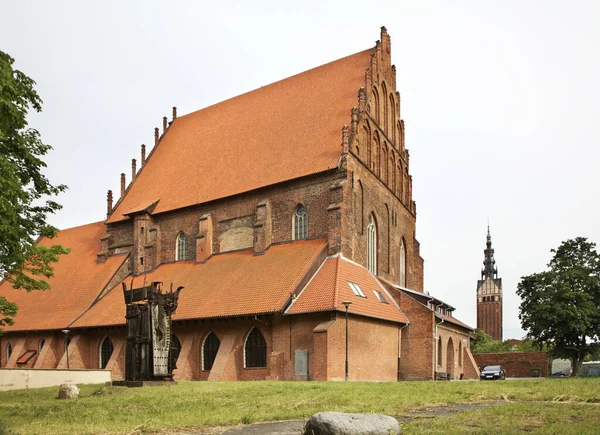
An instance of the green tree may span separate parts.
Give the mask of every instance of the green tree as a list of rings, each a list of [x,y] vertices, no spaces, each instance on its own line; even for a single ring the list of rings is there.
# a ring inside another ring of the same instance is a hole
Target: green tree
[[[500,340],[493,340],[492,337],[481,329],[478,328],[474,330],[471,343],[471,351],[474,353],[491,353],[508,352],[512,350],[511,344],[507,341],[504,342]]]
[[[47,166],[41,158],[53,148],[43,143],[37,130],[28,127],[26,118],[30,108],[40,112],[42,102],[34,87],[35,82],[20,71],[13,69],[14,59],[0,50],[0,277],[11,283],[14,288],[28,291],[49,289],[49,285],[44,279],[53,276],[52,263],[56,262],[60,254],[66,254],[68,250],[59,245],[45,246],[35,245],[38,237],[54,238],[58,230],[46,222],[47,216],[62,208],[59,204],[46,198],[59,194],[67,188],[63,185],[53,186],[41,171]],[[7,301],[5,297],[0,297],[0,327],[11,324],[17,309],[16,305]]]
[[[585,357],[594,351],[600,338],[600,257],[595,248],[595,244],[582,237],[565,241],[556,249],[550,250],[554,255],[548,266],[548,270],[522,278],[518,286],[517,294],[522,298],[519,317],[528,337],[539,344],[548,346],[554,356],[571,359],[573,364],[573,376],[577,374]]]

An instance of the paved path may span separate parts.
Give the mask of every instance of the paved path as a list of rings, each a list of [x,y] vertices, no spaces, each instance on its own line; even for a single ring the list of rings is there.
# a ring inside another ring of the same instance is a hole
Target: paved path
[[[291,420],[289,421],[284,421],[252,424],[230,428],[221,433],[221,435],[301,435],[305,424],[305,420]],[[468,404],[458,404],[449,406],[426,408],[408,412],[403,416],[396,418],[402,422],[408,422],[428,416],[446,416],[458,412],[462,412],[494,406],[501,406],[510,403],[505,401],[488,402]]]
[[[252,424],[233,428],[222,432],[222,435],[263,435],[267,434],[280,435],[299,435],[303,433],[305,422],[305,420],[291,420],[289,421],[284,421]]]

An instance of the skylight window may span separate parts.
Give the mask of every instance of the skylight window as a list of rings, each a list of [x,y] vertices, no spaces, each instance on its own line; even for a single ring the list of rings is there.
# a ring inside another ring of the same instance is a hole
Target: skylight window
[[[383,294],[379,291],[377,290],[373,290],[374,293],[381,303],[389,304],[389,303],[385,298]]]
[[[366,298],[365,294],[364,293],[361,288],[357,284],[350,282],[348,282],[349,285],[353,292],[356,296],[364,297]]]

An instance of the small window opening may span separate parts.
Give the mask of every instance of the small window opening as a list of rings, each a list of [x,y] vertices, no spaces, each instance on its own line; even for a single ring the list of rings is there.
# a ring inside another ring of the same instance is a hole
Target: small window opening
[[[266,366],[267,348],[265,339],[257,328],[253,328],[247,338],[246,343],[244,348],[245,352],[245,368],[265,368]]]
[[[105,369],[110,359],[113,352],[113,344],[109,337],[105,337],[101,344],[100,351],[100,368]]]
[[[302,205],[298,206],[294,215],[294,240],[300,240],[308,238],[308,214],[306,208]]]
[[[144,258],[142,257],[140,257],[140,265],[144,265]]]
[[[203,345],[202,354],[202,370],[206,370],[208,371],[212,369],[215,360],[220,346],[220,342],[217,336],[212,331],[206,338]]]
[[[364,297],[366,298],[365,294],[364,293],[358,284],[352,282],[348,282],[349,285],[353,292],[356,296]]]
[[[381,292],[377,290],[373,290],[374,293],[381,303],[389,304],[389,303]]]

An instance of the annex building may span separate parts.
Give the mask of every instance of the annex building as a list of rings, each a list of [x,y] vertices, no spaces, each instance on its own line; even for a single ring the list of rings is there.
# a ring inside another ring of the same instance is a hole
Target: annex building
[[[125,368],[125,310],[122,282],[129,288],[156,281],[183,287],[173,319],[173,344],[178,353],[175,379],[212,380],[344,380],[345,372],[346,309],[343,302],[351,302],[348,309],[349,380],[387,381],[452,377],[478,378],[478,370],[468,347],[471,328],[453,317],[453,306],[423,292],[423,264],[416,235],[416,205],[412,197],[412,179],[394,67],[391,62],[391,39],[384,27],[379,41],[371,48],[178,118],[175,108],[170,123],[164,117],[162,133],[156,128],[154,148],[147,154],[142,145],[140,165],[134,159],[130,184],[122,173],[120,198],[114,203],[109,190],[106,220],[61,231],[55,240],[40,240],[41,244],[59,243],[72,250],[56,264],[50,291],[29,293],[13,290],[8,282],[0,283],[0,294],[20,307],[15,322],[0,339],[0,363],[1,367],[67,368],[106,368],[115,380],[123,377]]]

